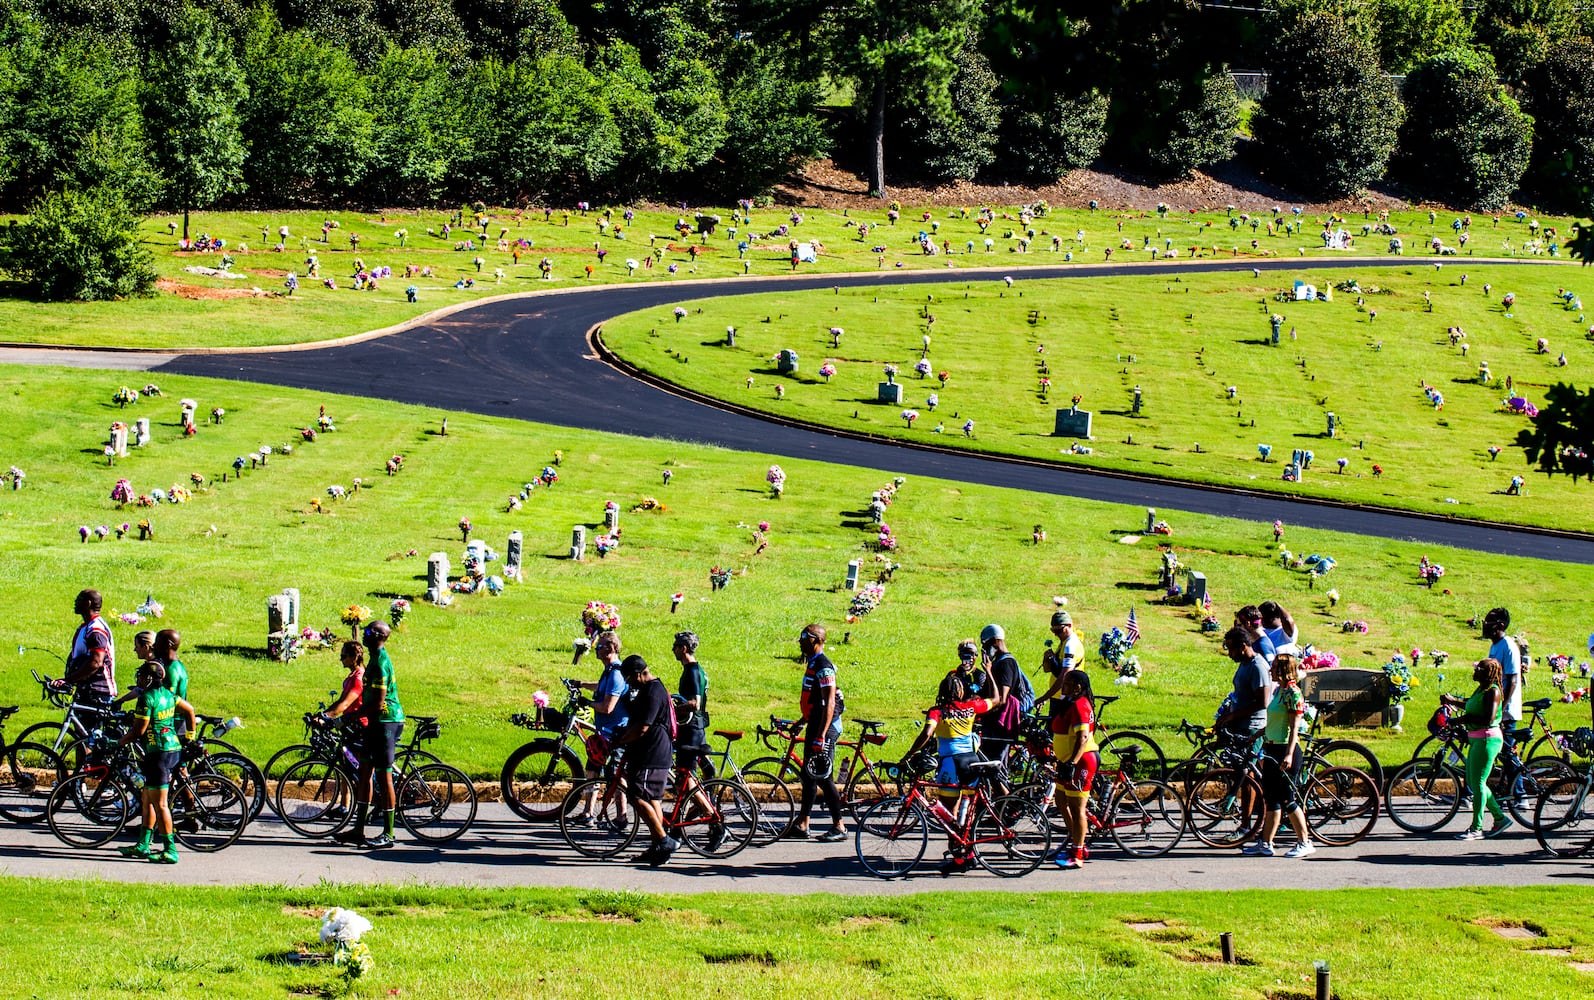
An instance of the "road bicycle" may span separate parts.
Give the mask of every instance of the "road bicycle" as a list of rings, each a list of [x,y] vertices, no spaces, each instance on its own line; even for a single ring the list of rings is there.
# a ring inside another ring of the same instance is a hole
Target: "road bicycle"
[[[969,766],[978,778],[972,788],[941,785],[926,777],[910,778],[903,795],[881,799],[863,810],[855,825],[855,851],[861,865],[871,874],[884,879],[904,878],[921,862],[927,850],[932,823],[946,835],[953,857],[972,857],[979,866],[999,877],[1019,877],[1034,871],[1049,855],[1052,840],[1050,824],[1043,809],[1031,800],[1015,795],[990,798],[990,782],[1004,777],[1001,761],[978,761]],[[956,814],[925,790],[956,789],[961,795]]]
[[[30,671],[33,679],[41,685],[43,699],[56,708],[64,710],[63,720],[36,723],[26,728],[19,736],[18,741],[39,744],[47,747],[62,758],[71,769],[82,767],[85,748],[72,746],[87,738],[92,732],[116,725],[123,714],[111,706],[77,702],[73,692],[55,687],[56,679]]]
[[[882,747],[887,740],[882,722],[866,720],[850,720],[862,729],[856,741],[837,741],[834,757],[837,765],[836,784],[847,812],[856,820],[868,806],[885,798],[900,795],[898,763],[871,760],[866,747]],[[803,762],[801,753],[807,724],[800,720],[783,719],[770,715],[771,728],[757,727],[757,734],[765,745],[779,756],[759,757],[749,762],[747,768],[771,774],[787,784],[800,784]]]
[[[48,801],[58,783],[66,778],[67,770],[59,755],[44,745],[20,741],[8,743],[5,738],[5,722],[19,710],[19,706],[0,707],[0,815],[14,822],[25,824],[33,823],[45,818]]]
[[[722,859],[735,855],[752,843],[758,827],[759,805],[748,788],[724,778],[700,779],[695,773],[698,760],[691,753],[680,755],[672,773],[673,785],[662,804],[665,833],[701,856]],[[610,755],[606,775],[575,785],[558,812],[561,833],[568,845],[584,856],[607,859],[619,855],[634,841],[641,821],[637,808],[630,802],[622,751]]]
[[[1525,702],[1520,707],[1529,714],[1511,733],[1510,744],[1515,747],[1528,746],[1528,753],[1517,755],[1532,767],[1546,762],[1540,758],[1560,759],[1569,765],[1576,759],[1575,750],[1580,749],[1586,752],[1580,756],[1587,758],[1588,743],[1587,739],[1579,739],[1577,730],[1553,730],[1544,714],[1554,702],[1549,697]],[[1444,738],[1442,734],[1430,734],[1419,743],[1413,753],[1411,761],[1433,756]],[[1540,734],[1534,739],[1535,732]]]
[[[1594,769],[1590,769],[1575,777],[1564,777],[1546,784],[1535,805],[1532,826],[1540,847],[1555,857],[1565,859],[1586,856],[1594,847],[1594,793]]]
[[[267,789],[274,788],[290,766],[316,755],[310,741],[312,729],[320,723],[306,716],[306,738],[304,742],[289,745],[276,751],[260,770],[265,779]],[[411,746],[399,750],[405,763],[412,767],[424,762],[442,763],[437,757],[423,748]],[[346,741],[353,743],[358,741],[353,737],[358,731],[358,720],[352,713],[339,717]],[[266,797],[266,805],[275,811],[275,805],[269,793]],[[326,708],[326,702],[321,702],[318,707],[323,713]],[[396,756],[395,769],[401,763]],[[336,692],[329,692],[329,696],[336,698]]]
[[[275,785],[273,800],[276,813],[293,832],[309,838],[329,838],[340,832],[354,816],[359,763],[334,726],[319,722],[317,713],[306,715],[312,755],[291,765]],[[414,752],[420,742],[438,739],[442,730],[436,717],[412,716],[405,720],[411,728],[410,742],[396,755],[392,776],[397,820],[418,839],[433,844],[448,843],[463,835],[475,820],[478,802],[474,784],[461,770]]]
[[[74,847],[95,848],[111,841],[139,812],[139,794],[143,787],[141,764],[143,750],[135,743],[117,746],[101,731],[89,735],[85,765],[57,785],[46,806],[48,827],[64,843]],[[172,775],[167,797],[176,839],[189,849],[200,852],[217,852],[235,843],[248,823],[248,802],[241,788],[220,774],[206,774],[177,769]]]
[[[1258,836],[1265,815],[1261,763],[1261,734],[1253,740],[1218,750],[1216,765],[1194,781],[1187,802],[1190,829],[1204,844],[1221,848],[1239,847]],[[1304,765],[1293,779],[1297,800],[1314,840],[1334,847],[1357,843],[1372,831],[1380,815],[1380,792],[1374,779],[1362,770],[1339,766],[1308,768]]]
[[[1167,759],[1162,749],[1148,734],[1134,730],[1111,730],[1104,721],[1106,710],[1121,696],[1101,696],[1094,699],[1095,729],[1096,739],[1103,766],[1115,771],[1123,771],[1134,779],[1165,780],[1168,769]]]
[[[194,773],[220,775],[232,781],[243,793],[249,805],[248,818],[250,823],[259,816],[268,801],[268,785],[261,769],[246,755],[233,749],[221,737],[242,726],[241,719],[196,714],[196,731],[192,739],[184,744],[182,766]]]
[[[579,680],[563,678],[568,697],[564,710],[541,706],[534,714],[518,713],[509,717],[511,724],[530,730],[553,733],[551,737],[540,737],[522,745],[510,754],[501,770],[500,783],[504,801],[517,816],[533,822],[547,822],[557,819],[563,803],[568,802],[568,791],[585,777],[584,766],[571,744],[580,747],[598,734],[590,721],[591,700],[582,694]]]
[[[751,844],[756,847],[765,846],[782,838],[794,822],[797,809],[797,798],[788,784],[771,772],[756,769],[751,764],[743,770],[731,755],[731,746],[745,735],[743,731],[714,730],[711,736],[725,740],[724,748],[717,752],[708,747],[701,747],[700,770],[740,785],[753,796],[758,806],[758,822]]]
[[[1114,768],[1096,773],[1087,800],[1087,843],[1108,837],[1118,849],[1133,857],[1158,857],[1174,849],[1183,838],[1187,823],[1185,799],[1174,786],[1162,780],[1137,777],[1139,748],[1131,745],[1124,747]],[[1054,770],[1039,780],[1015,788],[1013,794],[1034,802],[1044,809],[1061,844],[1066,848],[1070,842],[1065,816],[1055,801],[1055,774]]]
[[[1469,742],[1465,726],[1458,718],[1445,725],[1434,738],[1424,743],[1431,749],[1396,770],[1389,780],[1385,804],[1391,819],[1404,830],[1415,833],[1432,833],[1444,827],[1471,798],[1464,778]],[[1521,824],[1532,826],[1538,801],[1548,786],[1577,775],[1574,770],[1555,757],[1544,757],[1525,763],[1509,743],[1501,751],[1489,779],[1489,789]]]

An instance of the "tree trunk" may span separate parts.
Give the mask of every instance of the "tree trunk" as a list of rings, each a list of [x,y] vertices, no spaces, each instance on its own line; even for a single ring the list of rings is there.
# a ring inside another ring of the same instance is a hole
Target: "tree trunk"
[[[182,237],[185,242],[189,237],[189,209],[184,206],[183,213],[183,218]]]
[[[879,199],[886,199],[887,193],[885,171],[884,138],[886,99],[886,71],[882,68],[880,77],[876,83],[870,117],[871,157],[872,174],[871,179],[872,194]]]

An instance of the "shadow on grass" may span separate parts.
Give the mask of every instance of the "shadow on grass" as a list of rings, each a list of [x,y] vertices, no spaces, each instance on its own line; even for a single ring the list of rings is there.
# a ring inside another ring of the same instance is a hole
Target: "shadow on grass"
[[[202,644],[196,644],[193,648],[196,653],[212,654],[238,657],[251,660],[266,660],[271,658],[263,648],[242,646],[230,644]]]

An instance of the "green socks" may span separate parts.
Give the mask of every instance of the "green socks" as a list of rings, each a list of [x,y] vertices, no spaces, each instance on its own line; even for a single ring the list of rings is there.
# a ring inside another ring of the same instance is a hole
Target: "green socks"
[[[395,829],[394,820],[394,811],[391,809],[386,809],[382,812],[384,833],[389,837],[392,837]]]

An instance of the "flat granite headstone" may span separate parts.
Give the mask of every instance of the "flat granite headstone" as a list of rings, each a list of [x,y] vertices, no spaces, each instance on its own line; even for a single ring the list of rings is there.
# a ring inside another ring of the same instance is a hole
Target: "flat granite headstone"
[[[504,570],[504,579],[519,581],[522,577],[521,567],[523,548],[523,533],[517,529],[509,534],[506,546],[506,558]]]
[[[1324,723],[1333,726],[1355,726],[1373,728],[1382,726],[1388,701],[1387,687],[1383,670],[1342,667],[1301,673],[1300,684],[1308,702],[1335,702],[1334,710],[1325,713]]]
[[[903,398],[903,386],[893,382],[883,382],[877,384],[877,397],[879,402],[895,405],[901,405]]]
[[[845,585],[845,589],[852,591],[857,589],[860,569],[860,564],[858,560],[854,559],[849,561],[847,565],[847,572]]]
[[[1056,411],[1054,436],[1090,439],[1091,435],[1093,412],[1075,409],[1060,409]]]
[[[1207,595],[1208,589],[1207,579],[1203,573],[1191,570],[1186,573],[1186,602],[1194,604],[1203,604]]]

